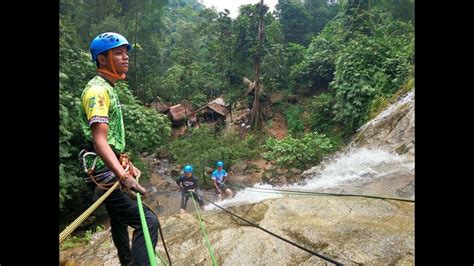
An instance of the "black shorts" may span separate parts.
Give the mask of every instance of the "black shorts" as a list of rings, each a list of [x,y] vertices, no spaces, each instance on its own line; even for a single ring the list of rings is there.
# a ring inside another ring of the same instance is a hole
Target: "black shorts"
[[[182,190],[181,205],[181,209],[186,209],[187,203],[191,195],[189,194],[192,193],[194,198],[197,202],[198,202],[200,206],[203,206],[204,204],[204,202],[200,196],[200,195],[195,192],[184,190]]]

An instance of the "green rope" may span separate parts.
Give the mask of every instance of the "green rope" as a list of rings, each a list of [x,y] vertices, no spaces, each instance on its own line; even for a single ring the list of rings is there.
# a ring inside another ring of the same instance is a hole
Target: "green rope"
[[[138,204],[140,218],[146,245],[148,257],[149,257],[150,265],[153,266],[157,265],[156,258],[153,254],[155,254],[161,261],[164,265],[169,266],[166,262],[159,254],[156,250],[153,249],[150,235],[148,229],[148,225],[147,225],[144,213],[144,208],[141,199],[140,193],[136,192],[137,202],[137,206]],[[152,209],[148,206],[153,213],[157,216],[158,216]],[[140,176],[140,175],[136,177],[138,183]]]
[[[139,211],[140,218],[146,246],[149,260],[151,266],[157,266],[157,262],[155,257],[154,256],[154,252],[155,254],[152,244],[149,232],[144,213],[144,211],[142,203],[140,194],[137,192],[136,194]]]
[[[216,266],[218,265],[215,259],[213,249],[210,243],[208,238],[202,221],[200,215],[197,205],[194,199],[193,194],[192,192],[189,192],[193,201],[200,224],[200,226],[206,241],[206,244],[208,248],[214,266]]]

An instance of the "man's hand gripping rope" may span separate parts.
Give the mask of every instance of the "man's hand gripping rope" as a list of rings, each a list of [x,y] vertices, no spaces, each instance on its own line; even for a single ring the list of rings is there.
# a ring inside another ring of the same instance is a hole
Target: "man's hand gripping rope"
[[[121,188],[125,190],[130,197],[135,200],[136,198],[136,191],[143,195],[143,198],[145,198],[146,189],[140,185],[136,179],[140,177],[141,171],[132,164],[127,154],[121,154],[119,160],[120,163],[125,171],[125,173],[120,176],[119,179],[121,186]]]

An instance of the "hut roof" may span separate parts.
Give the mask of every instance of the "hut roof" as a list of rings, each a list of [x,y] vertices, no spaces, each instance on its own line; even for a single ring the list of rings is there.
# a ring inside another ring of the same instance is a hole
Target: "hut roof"
[[[187,104],[179,104],[172,106],[169,108],[169,112],[171,116],[172,120],[178,121],[184,118],[184,117],[188,117],[192,115],[194,111],[193,111],[191,107],[186,105]]]
[[[226,116],[229,112],[229,110],[224,106],[220,104],[213,102],[212,102],[208,104],[207,107],[213,110],[223,116]]]
[[[211,109],[216,112],[223,116],[226,116],[229,112],[229,111],[225,105],[225,102],[223,98],[221,97],[219,97],[208,103],[204,106],[200,108],[195,112],[197,112],[201,111],[207,108]]]
[[[214,103],[224,106],[225,106],[225,102],[223,98],[221,97],[219,97],[215,99],[208,104]]]

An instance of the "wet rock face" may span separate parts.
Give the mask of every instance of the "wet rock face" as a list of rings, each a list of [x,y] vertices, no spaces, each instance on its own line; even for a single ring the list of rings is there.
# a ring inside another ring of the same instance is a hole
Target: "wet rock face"
[[[347,193],[414,198],[414,94],[414,89],[399,98],[396,102],[390,105],[375,118],[362,127],[347,147],[332,158],[328,158],[326,162],[305,171],[301,175],[304,180],[315,180],[325,175],[335,179],[352,175],[354,179],[348,179],[332,185],[328,188],[324,185],[322,190],[330,192]],[[335,163],[331,165],[331,162],[344,161],[344,163]]]
[[[362,264],[405,265],[414,263],[414,230],[413,207],[412,203],[359,198],[315,197],[303,197],[294,196],[268,200],[254,204],[231,207],[230,210],[270,231],[316,252],[348,265]],[[238,219],[220,211],[205,211],[202,216],[219,265],[289,265],[304,264],[309,265],[320,264],[325,265],[323,260],[259,230]],[[196,216],[189,213],[160,218],[168,248],[174,265],[212,265]],[[61,252],[61,265],[119,265],[115,249],[111,241],[110,230],[95,234],[87,246]],[[156,249],[161,255],[166,256],[160,241]]]
[[[112,241],[110,232],[110,228],[106,230],[95,234],[94,234],[91,239],[88,245],[84,247],[79,247],[60,252],[60,266],[75,266],[98,265],[120,265],[116,250]]]
[[[353,138],[353,140],[349,146],[351,148],[358,148],[362,147],[369,148],[376,148],[385,150],[391,152],[395,152],[399,154],[406,154],[410,156],[414,156],[414,136],[415,126],[414,115],[415,111],[414,102],[414,91],[412,91],[400,98],[396,103],[391,105],[374,119],[359,129],[359,133]]]

